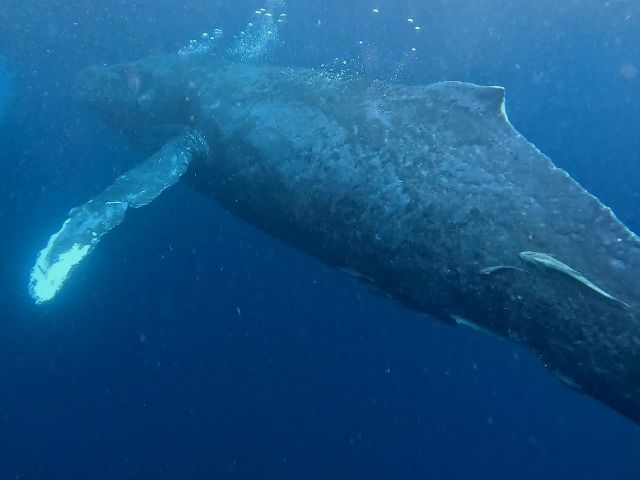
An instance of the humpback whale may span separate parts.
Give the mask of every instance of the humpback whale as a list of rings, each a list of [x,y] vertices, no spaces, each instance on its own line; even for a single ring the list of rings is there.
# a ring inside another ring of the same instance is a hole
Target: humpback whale
[[[515,130],[505,113],[505,90],[499,87],[447,81],[425,86],[405,86],[361,78],[341,78],[318,70],[229,61],[214,55],[175,54],[145,58],[125,64],[90,67],[79,75],[77,91],[92,111],[136,141],[156,145],[156,152],[89,202],[75,209],[39,255],[30,278],[30,293],[38,304],[53,299],[74,267],[92,250],[105,233],[123,220],[127,209],[144,206],[175,182],[185,181],[233,213],[275,237],[335,267],[354,274],[410,308],[453,324],[476,326],[528,347],[540,356],[545,366],[570,388],[587,394],[640,423],[640,240],[605,206]],[[520,252],[537,252],[539,258],[553,258],[556,268],[534,268]]]

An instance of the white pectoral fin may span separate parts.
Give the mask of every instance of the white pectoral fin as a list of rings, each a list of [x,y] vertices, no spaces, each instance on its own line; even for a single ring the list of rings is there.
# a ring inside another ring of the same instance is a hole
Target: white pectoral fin
[[[36,303],[41,303],[51,300],[57,294],[72,271],[93,249],[103,235],[124,220],[125,211],[129,206],[125,203],[113,204],[91,201],[71,211],[69,218],[65,221],[59,231],[55,233],[50,237],[46,247],[40,252],[30,275],[29,288],[30,295]]]
[[[29,292],[36,303],[43,303],[53,299],[62,287],[73,270],[95,247],[104,235],[122,222],[129,207],[138,208],[148,204],[156,198],[167,188],[176,183],[196,156],[207,154],[207,145],[201,133],[190,129],[169,142],[157,153],[119,177],[111,186],[86,203],[71,210],[67,219],[59,230],[50,237],[46,246],[39,254],[30,275]]]

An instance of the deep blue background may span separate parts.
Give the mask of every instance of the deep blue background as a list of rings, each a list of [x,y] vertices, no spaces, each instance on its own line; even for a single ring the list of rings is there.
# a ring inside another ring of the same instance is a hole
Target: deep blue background
[[[175,51],[200,32],[218,26],[230,34],[242,28],[260,2],[247,1],[110,0],[5,0],[0,11],[0,49],[16,74],[9,112],[0,128],[0,479],[116,479],[259,478],[292,479],[640,478],[640,428],[600,404],[560,386],[529,352],[497,338],[437,323],[371,293],[365,287],[245,225],[181,184],[144,209],[132,212],[77,271],[54,303],[35,307],[27,296],[28,272],[49,234],[57,229],[69,208],[87,200],[141,158],[141,153],[75,103],[71,86],[76,71],[90,64],[130,60],[151,53]],[[417,84],[452,79],[507,86],[509,116],[517,128],[605,202],[635,231],[640,231],[640,136],[640,6],[627,1],[475,0],[289,1],[289,20],[274,62],[312,67],[339,58],[360,58],[371,76],[391,72],[404,51],[415,45],[418,55],[408,67],[404,81]],[[417,35],[405,21],[411,15],[424,29]]]

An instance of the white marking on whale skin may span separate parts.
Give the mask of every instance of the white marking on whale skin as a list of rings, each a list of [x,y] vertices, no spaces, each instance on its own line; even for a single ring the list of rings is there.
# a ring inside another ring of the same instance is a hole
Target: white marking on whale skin
[[[509,124],[511,127],[511,123],[508,117],[506,109],[506,102],[504,98],[503,99],[500,106],[500,112],[507,124]]]
[[[340,271],[346,274],[358,279],[369,283],[374,284],[376,283],[374,279],[363,274],[355,270],[347,268],[339,268]]]
[[[609,262],[610,265],[617,270],[624,270],[627,268],[626,264],[622,260],[613,258]]]
[[[388,113],[381,110],[380,106],[376,100],[370,100],[366,102],[365,109],[368,119],[372,121],[376,121],[386,129],[391,129],[392,127],[389,117]]]
[[[575,380],[569,376],[564,374],[557,370],[550,370],[551,373],[564,385],[570,389],[578,392],[582,391],[581,385]]]
[[[495,333],[469,320],[468,320],[461,316],[454,314],[449,315],[455,322],[458,325],[467,327],[475,331],[487,334],[493,336],[497,336]]]
[[[30,283],[29,287],[30,293],[37,304],[51,300],[58,292],[68,277],[71,271],[90,251],[90,245],[82,245],[74,243],[59,253],[53,253],[54,248],[60,235],[64,233],[71,219],[67,219],[60,230],[50,237],[46,247],[39,254],[36,263],[30,274]]]
[[[490,275],[497,272],[505,270],[514,270],[522,272],[526,272],[524,269],[517,267],[509,265],[494,265],[496,266],[492,266],[484,268],[480,270],[479,271],[480,274],[485,275]]]
[[[531,264],[559,272],[570,277],[604,297],[620,304],[630,309],[630,305],[620,300],[602,289],[586,278],[584,275],[548,254],[530,251],[522,251],[519,255],[522,260]]]

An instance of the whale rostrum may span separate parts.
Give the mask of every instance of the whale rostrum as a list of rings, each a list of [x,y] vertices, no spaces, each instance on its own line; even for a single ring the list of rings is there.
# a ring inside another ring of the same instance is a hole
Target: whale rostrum
[[[90,108],[138,142],[157,145],[156,159],[135,182],[121,180],[76,211],[39,257],[32,290],[37,302],[53,296],[38,297],[39,275],[46,281],[67,253],[89,248],[124,215],[126,204],[150,184],[157,185],[149,200],[180,177],[247,222],[332,266],[356,274],[408,307],[446,321],[475,326],[527,346],[566,384],[599,400],[640,423],[640,240],[614,214],[515,130],[506,117],[503,88],[451,82],[422,86],[393,85],[361,78],[340,78],[321,71],[225,61],[209,55],[166,55],[118,65],[93,67],[80,74],[78,92]],[[185,169],[166,175],[165,161],[180,149],[187,152],[178,162]],[[530,268],[545,259],[559,259],[546,269]],[[520,252],[551,252],[553,256],[524,256]],[[106,194],[117,185],[117,195]]]

